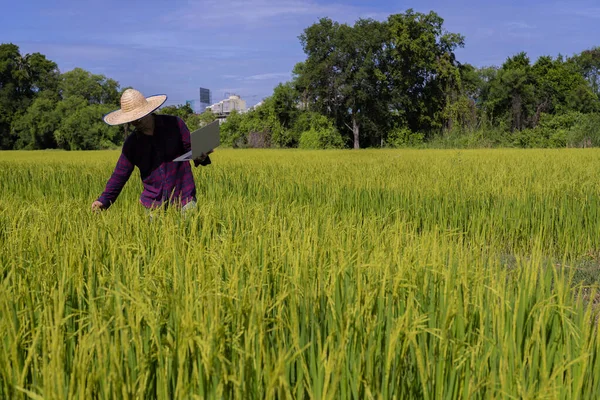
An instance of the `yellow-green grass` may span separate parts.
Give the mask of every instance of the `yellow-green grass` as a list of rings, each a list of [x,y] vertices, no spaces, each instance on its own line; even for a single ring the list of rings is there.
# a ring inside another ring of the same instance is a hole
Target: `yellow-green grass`
[[[136,170],[114,207],[97,215],[90,212],[90,204],[102,192],[119,152],[0,152],[0,398],[244,398],[428,398],[432,399],[457,398],[595,398],[600,391],[600,334],[597,327],[597,258],[600,251],[600,150],[472,150],[332,151],[222,150],[215,152],[212,165],[195,169],[199,208],[184,218],[173,208],[151,220],[137,201],[142,187]]]

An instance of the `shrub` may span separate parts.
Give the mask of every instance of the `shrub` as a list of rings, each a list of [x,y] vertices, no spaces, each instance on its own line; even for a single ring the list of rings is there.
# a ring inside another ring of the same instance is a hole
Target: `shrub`
[[[570,147],[595,147],[600,146],[600,114],[596,113],[584,114],[573,127],[569,130],[566,141],[566,145]]]
[[[386,143],[386,147],[399,148],[399,147],[416,146],[422,144],[425,136],[421,133],[415,133],[406,127],[402,127],[393,129],[388,135]]]
[[[310,149],[327,149],[344,148],[344,141],[338,130],[334,127],[333,122],[321,114],[311,113],[307,116],[309,129],[303,132],[300,137],[299,144],[299,148]]]
[[[221,144],[224,146],[240,147],[244,147],[247,140],[246,133],[242,129],[242,115],[237,112],[238,111],[233,111],[227,118],[227,120],[222,124],[220,128],[221,134]]]
[[[271,136],[267,130],[262,132],[250,132],[248,135],[247,146],[251,148],[271,148]]]
[[[338,131],[333,127],[329,128],[323,129],[317,129],[313,128],[303,133],[300,138],[300,148],[309,149],[327,149],[344,148],[344,142]]]

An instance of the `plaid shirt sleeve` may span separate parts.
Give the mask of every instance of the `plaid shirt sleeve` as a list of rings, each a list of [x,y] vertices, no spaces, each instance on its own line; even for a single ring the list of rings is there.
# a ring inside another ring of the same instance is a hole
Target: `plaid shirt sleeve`
[[[184,150],[185,152],[189,152],[191,149],[191,142],[190,133],[188,128],[185,123],[182,119],[177,117],[179,128],[181,134]],[[208,154],[203,161],[194,160],[194,164],[196,167],[199,165],[205,166],[211,164],[210,156],[209,158]]]
[[[125,184],[131,175],[134,169],[134,165],[129,161],[123,152],[122,152],[115,168],[111,176],[108,181],[105,189],[101,196],[97,199],[102,203],[104,208],[107,208],[115,202]]]

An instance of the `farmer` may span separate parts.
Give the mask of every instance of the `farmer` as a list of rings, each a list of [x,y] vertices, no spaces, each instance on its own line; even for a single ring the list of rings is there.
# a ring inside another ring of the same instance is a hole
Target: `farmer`
[[[196,206],[196,188],[189,162],[171,162],[175,158],[191,150],[190,133],[184,122],[178,117],[166,115],[159,115],[152,113],[165,102],[167,95],[157,95],[146,98],[138,90],[128,89],[121,96],[121,108],[104,116],[103,120],[110,125],[130,123],[135,129],[125,140],[120,157],[104,191],[98,199],[92,203],[92,210],[96,211],[109,208],[116,200],[135,167],[139,169],[144,189],[139,200],[146,208],[151,209],[171,204],[182,207],[183,212]],[[194,161],[195,166],[201,165],[206,166],[212,162],[207,154],[203,154]]]

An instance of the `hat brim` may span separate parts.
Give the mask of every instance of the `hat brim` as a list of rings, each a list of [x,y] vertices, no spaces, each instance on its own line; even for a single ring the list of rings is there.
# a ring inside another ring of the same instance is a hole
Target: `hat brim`
[[[135,110],[128,112],[124,112],[120,109],[109,113],[104,116],[103,119],[108,125],[118,125],[134,121],[147,115],[159,108],[166,100],[168,96],[164,95],[155,95],[146,98],[147,104]]]

